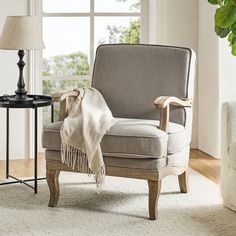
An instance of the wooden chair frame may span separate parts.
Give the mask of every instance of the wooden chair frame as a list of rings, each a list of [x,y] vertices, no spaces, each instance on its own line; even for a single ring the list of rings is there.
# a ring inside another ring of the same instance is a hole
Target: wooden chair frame
[[[180,190],[183,194],[188,192],[188,177],[187,173],[188,165],[183,166],[179,167],[168,167],[164,168],[159,171],[147,170],[136,169],[130,168],[124,168],[109,166],[106,165],[106,175],[111,176],[123,177],[130,178],[143,179],[148,181],[149,191],[149,198],[148,202],[149,208],[149,218],[153,220],[157,219],[157,204],[161,188],[161,184],[162,180],[165,176],[172,175],[178,175]],[[50,197],[49,206],[54,208],[57,204],[59,199],[59,184],[58,179],[60,171],[79,172],[58,161],[46,160],[46,175],[49,188],[50,192]],[[191,100],[183,100],[175,97],[163,96],[155,99],[154,102],[154,106],[160,109],[160,129],[166,132],[168,128],[169,118],[169,111],[170,105],[184,107],[191,107]],[[53,102],[60,102],[60,111],[59,120],[63,121],[69,113],[68,104],[69,98],[72,98],[72,101],[75,101],[79,95],[79,91],[74,90],[74,91],[54,93],[53,98]]]

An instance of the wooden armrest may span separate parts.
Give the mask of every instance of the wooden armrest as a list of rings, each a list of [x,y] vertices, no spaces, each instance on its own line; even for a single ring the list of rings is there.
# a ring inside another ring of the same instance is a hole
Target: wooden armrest
[[[60,102],[64,100],[69,97],[78,97],[79,95],[79,91],[77,90],[73,90],[71,91],[63,91],[55,92],[52,96],[52,101],[55,102]]]
[[[176,97],[168,96],[161,96],[157,98],[153,102],[155,106],[156,107],[160,109],[160,124],[159,129],[163,130],[163,131],[167,132],[168,128],[169,118],[169,109],[170,105],[182,107],[191,107],[192,105],[192,100],[188,99],[181,99]]]
[[[74,102],[79,95],[81,93],[77,90],[73,90],[71,91],[63,91],[57,92],[52,95],[52,99],[53,103],[56,102],[60,102],[60,106],[59,121],[63,121],[68,115],[70,109],[68,107],[68,98],[71,97],[75,99],[73,100]]]
[[[157,98],[156,98],[153,103],[155,103],[153,104],[159,108],[164,108],[168,106],[169,105],[184,107],[191,107],[192,105],[192,100],[190,99],[181,99],[176,97],[170,96],[161,96]]]

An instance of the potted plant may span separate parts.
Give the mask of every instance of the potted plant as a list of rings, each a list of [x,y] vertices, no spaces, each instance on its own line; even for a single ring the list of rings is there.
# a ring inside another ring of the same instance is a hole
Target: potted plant
[[[231,51],[232,55],[236,56],[236,0],[208,0],[209,3],[216,5],[218,5],[218,8],[216,9],[215,18],[215,31],[217,35],[221,38],[226,38],[227,36],[231,47]]]

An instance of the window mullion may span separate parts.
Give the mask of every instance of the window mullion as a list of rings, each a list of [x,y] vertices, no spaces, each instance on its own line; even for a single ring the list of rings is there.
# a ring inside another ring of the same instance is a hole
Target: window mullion
[[[62,13],[64,12],[58,13],[47,13],[43,12],[43,17],[89,17],[90,15],[89,11],[88,13]]]
[[[64,12],[56,13],[46,13],[42,12],[42,17],[88,17],[90,21],[90,37],[89,41],[90,45],[89,54],[89,59],[90,69],[89,67],[90,74],[90,78],[92,73],[93,69],[95,50],[95,17],[98,16],[105,16],[110,17],[108,16],[117,17],[124,17],[128,16],[133,17],[140,17],[140,22],[141,26],[140,31],[140,39],[141,43],[148,43],[148,0],[140,0],[141,2],[141,12],[129,12],[131,13],[125,12],[95,12],[95,0],[90,0],[90,12],[85,13],[79,12],[74,12],[68,13]]]
[[[149,26],[148,21],[148,1],[146,0],[141,0],[141,10],[140,25],[141,23],[140,32],[141,30],[140,35],[141,43],[148,43],[148,24]]]
[[[42,16],[45,17],[90,17],[92,13],[92,12],[84,13],[44,13],[43,11]],[[136,17],[134,16],[140,17],[141,15],[141,13],[135,13],[117,12],[93,12],[93,14],[95,16],[121,16]],[[146,4],[147,3],[143,4],[146,5]]]

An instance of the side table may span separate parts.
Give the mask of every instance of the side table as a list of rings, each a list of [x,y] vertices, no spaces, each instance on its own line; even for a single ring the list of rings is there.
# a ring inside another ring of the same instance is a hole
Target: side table
[[[37,161],[38,153],[38,145],[37,141],[38,135],[38,108],[42,107],[51,106],[51,121],[53,122],[54,117],[53,116],[53,106],[52,99],[50,96],[38,95],[28,95],[28,97],[33,98],[33,102],[31,103],[20,103],[9,102],[9,98],[15,97],[14,96],[8,95],[3,95],[5,96],[0,96],[0,108],[6,108],[6,179],[11,178],[15,180],[13,181],[1,183],[0,184],[1,185],[12,184],[19,183],[24,184],[29,187],[33,189],[34,189],[34,193],[37,193],[38,189],[38,180],[46,179],[45,177],[43,178],[38,178],[37,174],[37,170],[38,160]],[[10,108],[23,109],[34,109],[34,178],[22,180],[9,174],[9,112]],[[26,182],[31,182],[29,181],[34,181],[34,186],[32,186]]]

